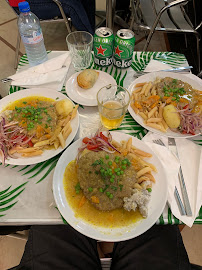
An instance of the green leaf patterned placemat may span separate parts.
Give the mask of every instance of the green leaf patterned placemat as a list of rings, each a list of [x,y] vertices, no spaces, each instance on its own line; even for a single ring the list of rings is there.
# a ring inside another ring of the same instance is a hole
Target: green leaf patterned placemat
[[[0,170],[5,170],[9,174],[9,170],[15,170],[16,175],[23,176],[24,182],[19,185],[10,185],[9,184],[0,185],[0,222],[4,221],[6,216],[13,207],[15,208],[19,200],[23,201],[23,195],[26,191],[26,187],[31,186],[30,181],[34,181],[31,185],[37,185],[39,190],[41,184],[45,185],[46,181],[50,181],[52,176],[53,171],[62,153],[46,161],[34,165],[18,166],[6,165],[4,168],[1,164]],[[144,70],[149,61],[153,59],[163,62],[172,66],[173,67],[177,67],[183,65],[188,64],[184,55],[171,52],[134,52],[132,66],[127,69],[119,69],[113,66],[105,67],[100,67],[94,64],[93,55],[92,56],[91,68],[98,70],[101,70],[108,73],[113,76],[117,83],[122,86],[128,86],[134,80],[132,74],[136,71],[140,71]],[[141,139],[148,132],[134,120],[129,113],[127,113],[121,125],[117,130],[129,134],[138,138]],[[179,220],[173,216],[167,205],[157,223],[162,224],[180,224]],[[21,68],[28,65],[28,61],[26,55],[23,55],[20,60],[18,70],[21,70]],[[9,94],[25,89],[23,88],[11,85]],[[195,222],[195,223],[200,224],[202,223],[202,208]],[[202,140],[201,136],[199,138],[195,138],[194,141],[202,146]],[[66,95],[65,86],[61,90],[62,93]],[[83,105],[79,108],[85,112],[86,109]],[[47,52],[51,54],[55,52]],[[66,222],[64,218],[62,222]],[[39,217],[39,224],[41,219]]]

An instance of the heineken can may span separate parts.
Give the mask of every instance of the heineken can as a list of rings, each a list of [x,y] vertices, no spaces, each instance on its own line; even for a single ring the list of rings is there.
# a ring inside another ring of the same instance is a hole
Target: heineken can
[[[132,61],[133,51],[134,51],[135,39],[134,34],[131,30],[127,29],[122,29],[118,30],[115,38],[114,51],[113,63],[116,67],[121,68],[127,68],[131,65]]]
[[[113,49],[114,41],[114,37],[113,32],[110,28],[104,27],[100,27],[95,31],[94,38],[94,46],[93,44],[94,50],[94,61],[97,65],[102,66],[108,66],[112,64]]]

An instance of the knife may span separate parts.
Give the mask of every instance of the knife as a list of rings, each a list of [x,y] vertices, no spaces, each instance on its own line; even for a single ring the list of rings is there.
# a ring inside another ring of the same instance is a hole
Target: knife
[[[180,165],[178,177],[179,179],[182,195],[183,200],[185,208],[186,214],[188,216],[192,216],[192,212],[189,200],[185,183],[181,167]],[[168,146],[171,151],[175,153],[178,158],[179,158],[178,152],[177,150],[176,143],[174,138],[168,138]]]
[[[193,68],[193,66],[188,66],[186,67],[181,67],[170,69],[161,70],[159,71],[168,72],[172,72],[176,71],[187,70]]]
[[[180,67],[168,69],[161,70],[155,71],[147,71],[149,72],[145,71],[135,71],[135,74],[132,76],[137,77],[138,77],[142,75],[147,74],[154,72],[163,72],[161,71],[166,72],[179,72],[185,70],[189,70],[189,72],[192,67],[193,69],[193,66],[186,66],[184,67]]]

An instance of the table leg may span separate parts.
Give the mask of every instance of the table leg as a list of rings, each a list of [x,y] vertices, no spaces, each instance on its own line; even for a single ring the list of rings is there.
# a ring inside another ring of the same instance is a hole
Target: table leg
[[[116,0],[106,0],[106,27],[111,28],[109,29],[113,29],[114,19],[115,12]]]

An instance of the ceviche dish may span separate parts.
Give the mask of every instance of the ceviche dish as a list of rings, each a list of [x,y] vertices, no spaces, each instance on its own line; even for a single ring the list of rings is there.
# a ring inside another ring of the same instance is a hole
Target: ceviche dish
[[[63,149],[65,146],[65,142],[72,130],[71,125],[71,121],[76,115],[78,106],[75,106],[68,98],[57,101],[53,99],[41,96],[29,96],[10,103],[6,106],[0,114],[0,159],[3,164],[8,157],[16,158],[25,157],[23,158],[41,155],[45,149],[56,149],[61,146]]]
[[[163,78],[157,78],[153,81],[141,83],[136,84],[132,96],[131,106],[135,113],[141,116],[147,126],[157,129],[163,132],[166,132],[168,128],[175,132],[183,134],[188,134],[195,135],[201,133],[202,125],[202,91],[195,89],[189,84],[180,80],[168,77]]]
[[[136,222],[148,216],[148,207],[152,192],[152,185],[156,183],[153,174],[157,171],[154,165],[147,161],[152,155],[137,148],[132,143],[132,137],[127,141],[118,142],[113,140],[109,131],[106,135],[99,131],[93,136],[83,138],[81,147],[78,150],[78,154],[75,160],[71,161],[67,166],[65,170],[63,181],[66,199],[75,213],[75,217],[79,217],[89,223],[97,226],[110,228],[115,227],[127,226],[132,223]]]

